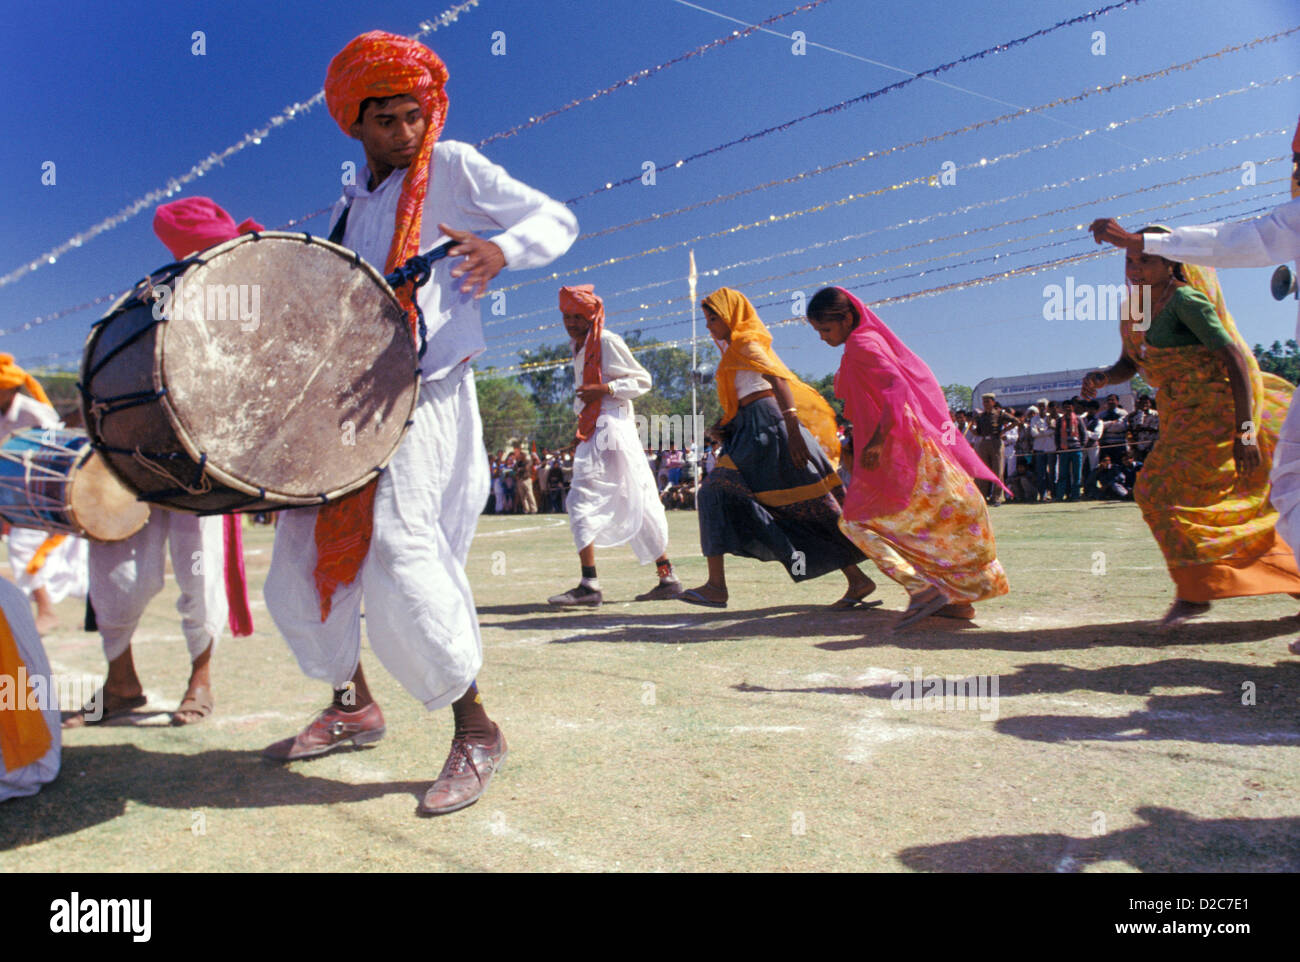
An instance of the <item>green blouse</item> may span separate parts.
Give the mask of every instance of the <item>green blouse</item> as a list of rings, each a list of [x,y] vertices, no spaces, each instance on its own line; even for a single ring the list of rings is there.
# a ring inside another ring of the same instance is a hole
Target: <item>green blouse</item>
[[[1146,342],[1152,346],[1162,348],[1202,345],[1214,349],[1232,345],[1234,341],[1221,322],[1213,305],[1200,291],[1189,284],[1178,287],[1165,306],[1153,320],[1146,334]]]

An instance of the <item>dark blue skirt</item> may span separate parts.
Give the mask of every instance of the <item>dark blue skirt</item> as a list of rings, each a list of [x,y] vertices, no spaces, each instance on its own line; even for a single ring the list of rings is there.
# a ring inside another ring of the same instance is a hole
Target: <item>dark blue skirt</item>
[[[708,556],[732,555],[782,563],[794,581],[808,580],[865,560],[865,555],[838,529],[843,493],[842,483],[815,438],[801,424],[799,428],[810,457],[804,468],[796,469],[790,456],[788,429],[774,398],[763,398],[741,408],[729,426],[731,430],[716,464],[699,489],[697,504],[703,555]]]

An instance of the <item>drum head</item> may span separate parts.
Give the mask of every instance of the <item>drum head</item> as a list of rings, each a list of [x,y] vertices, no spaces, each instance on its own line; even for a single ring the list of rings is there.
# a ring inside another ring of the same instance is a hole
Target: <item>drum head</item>
[[[104,542],[121,541],[138,532],[149,519],[150,506],[137,500],[136,495],[121,483],[95,451],[90,452],[73,471],[68,494],[68,509],[74,524],[92,539]]]
[[[167,410],[182,443],[217,481],[251,493],[301,504],[340,495],[367,483],[394,453],[412,416],[417,398],[417,357],[406,313],[378,272],[345,249],[318,239],[306,244],[302,235],[266,232],[255,238],[248,234],[202,253],[202,263],[171,282],[176,295],[168,313],[158,357]]]

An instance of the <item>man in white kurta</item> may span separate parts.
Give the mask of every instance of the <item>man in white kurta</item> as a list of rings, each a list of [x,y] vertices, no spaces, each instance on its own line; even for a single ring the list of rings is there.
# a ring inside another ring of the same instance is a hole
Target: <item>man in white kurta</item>
[[[266,757],[287,762],[383,737],[384,718],[370,694],[360,667],[360,617],[364,599],[367,637],[380,662],[430,711],[452,704],[456,728],[447,762],[416,810],[422,815],[448,814],[475,802],[506,755],[505,737],[485,713],[474,681],[483,661],[479,627],[465,565],[479,514],[488,495],[489,475],[470,361],[485,349],[477,296],[499,270],[544,266],[568,249],[577,235],[576,219],[565,207],[515,179],[466,143],[436,142],[446,105],[446,69],[431,50],[406,38],[373,30],[352,41],[332,62],[326,80],[326,103],[340,128],[363,143],[368,166],[334,208],[335,232],[346,213],[341,243],[376,265],[384,265],[392,248],[414,227],[422,252],[451,237],[451,259],[436,261],[431,278],[415,294],[427,327],[427,347],[421,361],[421,387],[413,422],[374,491],[372,532],[357,578],[333,588],[326,616],[317,583],[317,508],[281,513],[265,592],[268,609],[306,674],[331,684],[335,700],[299,735],[267,747]],[[403,221],[404,203],[417,203],[422,198],[415,224]],[[418,182],[419,157],[428,157],[427,186],[407,187]],[[498,231],[490,241],[476,236],[475,231]]]
[[[58,622],[54,605],[68,597],[84,597],[87,590],[87,542],[79,537],[64,535],[38,562],[37,554],[46,541],[56,536],[45,530],[15,526],[10,528],[6,544],[15,582],[37,605],[36,623],[42,635],[54,629]],[[32,428],[47,429],[62,427],[62,423],[38,383],[7,354],[0,354],[0,446],[14,433]],[[33,396],[19,392],[19,385],[26,386]]]
[[[1130,234],[1112,219],[1099,219],[1089,226],[1097,241],[1194,264],[1215,267],[1267,267],[1291,260],[1300,276],[1300,125],[1293,141],[1292,201],[1264,215],[1246,221],[1174,228],[1168,233]],[[1293,403],[1282,426],[1273,458],[1270,499],[1279,512],[1277,531],[1300,559],[1300,408]],[[1296,337],[1300,341],[1300,315],[1298,311]],[[1300,642],[1295,642],[1291,649],[1300,655]]]
[[[581,579],[577,587],[547,600],[559,607],[598,606],[604,601],[595,566],[595,549],[628,544],[642,565],[655,560],[660,583],[636,600],[664,600],[677,597],[684,591],[667,556],[668,533],[666,516],[636,428],[632,400],[651,390],[652,376],[637,362],[621,337],[604,328],[603,304],[590,285],[561,288],[560,307],[574,353],[575,412],[579,417],[572,484],[565,503],[581,566]]]
[[[42,785],[53,780],[59,772],[61,747],[56,686],[26,598],[14,585],[0,578],[0,801],[35,794]]]

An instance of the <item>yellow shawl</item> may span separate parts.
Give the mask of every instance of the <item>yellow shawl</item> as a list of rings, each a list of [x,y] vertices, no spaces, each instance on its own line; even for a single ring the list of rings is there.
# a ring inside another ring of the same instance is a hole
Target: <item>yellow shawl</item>
[[[724,410],[723,424],[730,422],[739,411],[739,399],[735,385],[735,372],[744,369],[784,379],[790,387],[798,419],[815,437],[832,464],[838,465],[840,448],[834,411],[820,394],[797,377],[779,358],[771,348],[772,336],[757,314],[751,302],[741,293],[724,287],[708,295],[702,303],[722,318],[732,333],[715,374],[718,396]]]

